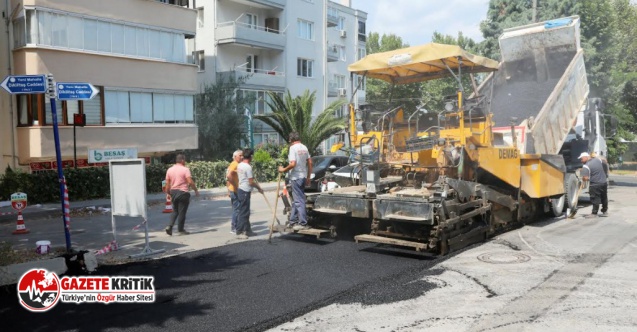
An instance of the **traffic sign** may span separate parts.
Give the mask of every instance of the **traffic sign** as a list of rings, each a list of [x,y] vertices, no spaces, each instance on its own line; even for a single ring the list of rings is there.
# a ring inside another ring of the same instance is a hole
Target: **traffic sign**
[[[7,91],[12,94],[30,94],[45,93],[47,90],[47,81],[45,75],[9,75],[4,79],[0,85],[3,88]]]
[[[99,90],[89,83],[75,82],[56,82],[57,98],[59,100],[89,100],[99,93]]]

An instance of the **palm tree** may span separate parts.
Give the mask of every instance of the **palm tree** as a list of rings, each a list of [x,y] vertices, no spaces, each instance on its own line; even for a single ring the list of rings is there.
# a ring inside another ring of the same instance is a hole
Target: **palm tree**
[[[312,153],[317,149],[322,142],[331,136],[345,129],[347,125],[347,119],[336,117],[335,113],[345,102],[345,100],[340,100],[333,102],[312,121],[312,108],[316,98],[316,92],[311,93],[306,89],[303,94],[293,98],[288,90],[284,97],[274,93],[269,92],[270,99],[267,103],[272,111],[272,113],[253,117],[260,120],[271,127],[287,142],[291,132],[295,131],[299,133],[303,144],[307,146],[308,150]]]

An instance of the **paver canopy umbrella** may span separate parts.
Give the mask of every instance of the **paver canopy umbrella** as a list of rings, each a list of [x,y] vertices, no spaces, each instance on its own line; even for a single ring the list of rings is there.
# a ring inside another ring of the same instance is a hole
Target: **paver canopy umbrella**
[[[348,70],[352,73],[382,80],[396,84],[406,84],[440,78],[452,75],[450,71],[457,71],[460,64],[462,73],[474,73],[494,71],[498,69],[498,62],[490,59],[472,54],[455,45],[428,43],[428,44],[368,55],[364,58],[348,66]]]

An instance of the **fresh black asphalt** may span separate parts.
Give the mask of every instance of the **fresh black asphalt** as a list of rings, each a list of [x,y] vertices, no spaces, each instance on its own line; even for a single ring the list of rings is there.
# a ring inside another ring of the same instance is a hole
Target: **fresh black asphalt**
[[[273,239],[271,244],[260,240],[243,242],[169,258],[117,266],[101,267],[96,274],[125,276],[150,275],[155,276],[156,302],[149,304],[75,304],[59,303],[50,311],[43,313],[31,313],[21,307],[18,302],[15,287],[4,289],[0,295],[0,314],[4,331],[104,331],[109,330],[148,331],[157,329],[199,331],[262,331],[290,320],[315,309],[334,303],[360,303],[364,305],[395,302],[419,296],[434,286],[417,280],[425,274],[440,273],[440,269],[429,269],[441,260],[407,250],[401,250],[370,244],[357,244],[351,241],[316,240],[312,237],[289,235]]]

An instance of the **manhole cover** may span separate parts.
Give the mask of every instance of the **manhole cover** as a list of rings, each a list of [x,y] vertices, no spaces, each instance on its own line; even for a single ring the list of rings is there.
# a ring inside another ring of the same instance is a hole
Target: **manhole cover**
[[[529,261],[531,258],[527,255],[519,253],[512,253],[488,253],[482,254],[477,257],[478,260],[488,263],[499,264],[506,264],[523,263]]]

